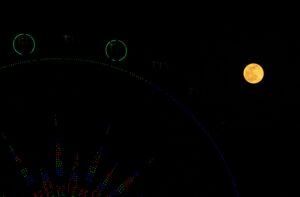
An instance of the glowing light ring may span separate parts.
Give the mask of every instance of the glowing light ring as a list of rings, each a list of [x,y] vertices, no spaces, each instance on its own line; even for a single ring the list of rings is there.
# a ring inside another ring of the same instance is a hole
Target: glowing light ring
[[[131,76],[136,79],[144,82],[154,89],[158,92],[163,94],[164,95],[169,99],[177,104],[181,110],[193,120],[196,125],[206,136],[211,144],[218,154],[220,159],[223,163],[229,177],[236,197],[240,197],[237,187],[235,179],[226,160],[220,149],[206,129],[201,123],[193,112],[192,112],[182,103],[177,99],[171,95],[154,83],[147,80],[142,77],[135,74],[122,68],[112,65],[100,62],[94,60],[90,60],[77,58],[42,58],[38,60],[35,60],[37,59],[22,61],[0,67],[0,70],[5,68],[12,67],[26,63],[33,63],[39,61],[70,61],[95,64],[114,69],[130,75]],[[115,195],[116,190],[110,195]]]
[[[19,52],[16,48],[15,43],[17,39],[21,36],[25,36],[24,35],[28,37],[32,40],[33,46],[31,51],[30,52],[31,55],[35,50],[36,46],[35,39],[29,34],[25,34],[21,33],[23,34],[19,34],[16,36],[15,37],[13,40],[13,48],[15,52],[19,55],[23,55],[23,53]]]
[[[108,49],[107,49],[109,45],[110,45],[114,42],[118,42],[122,44],[125,50],[125,52],[124,56],[119,59],[120,60],[116,60],[112,58],[110,59],[113,61],[119,61],[119,62],[124,60],[126,57],[128,52],[127,51],[127,47],[125,43],[123,41],[114,39],[114,40],[109,41],[106,46],[105,49],[105,53],[107,57],[107,58],[111,58],[110,57],[108,53]]]

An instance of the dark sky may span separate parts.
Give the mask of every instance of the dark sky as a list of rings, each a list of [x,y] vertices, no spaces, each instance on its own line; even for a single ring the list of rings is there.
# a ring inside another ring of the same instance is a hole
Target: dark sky
[[[153,17],[142,22],[129,19],[120,25],[106,20],[79,22],[71,27],[46,29],[26,27],[1,32],[0,49],[1,65],[24,59],[47,57],[60,57],[69,56],[105,60],[104,53],[99,48],[98,44],[103,46],[110,38],[117,38],[125,40],[128,44],[128,58],[127,63],[118,65],[137,73],[154,82],[174,96],[190,109],[205,127],[223,153],[236,180],[241,196],[291,196],[296,187],[294,171],[296,170],[296,135],[299,128],[297,111],[299,108],[297,92],[299,88],[297,73],[299,61],[300,43],[298,35],[294,27],[279,21],[271,23],[258,20],[243,20],[239,21],[222,18],[212,21],[190,15],[190,17],[166,16],[160,20]],[[30,77],[36,77],[45,83],[41,90],[45,99],[38,104],[41,108],[36,108],[37,112],[42,113],[44,126],[40,124],[35,128],[47,128],[54,109],[58,110],[62,121],[72,129],[72,119],[68,117],[69,113],[62,111],[73,109],[75,102],[66,107],[70,95],[79,95],[77,102],[90,102],[80,97],[87,94],[82,92],[85,86],[80,81],[72,87],[69,77],[70,72],[69,67],[59,71],[40,70],[45,73],[46,79],[35,72],[40,69],[33,68],[26,78],[23,74],[25,69],[21,66],[21,71],[17,71],[20,81],[14,81],[8,77],[11,86],[1,85],[9,88],[4,91],[10,91],[10,105],[13,109],[6,109],[10,114],[2,129],[9,130],[9,125],[14,125],[12,118],[25,122],[22,118],[28,108],[27,104],[36,102],[28,99],[34,98],[35,89],[28,89],[26,85],[18,86],[22,83],[35,86],[37,82],[30,81]],[[37,38],[37,52],[30,57],[19,57],[11,51],[11,38],[18,32],[29,32]],[[265,71],[265,77],[260,84],[252,85],[245,82],[242,75],[243,68],[247,64],[253,62],[261,64]],[[123,93],[117,93],[108,87],[121,78],[114,80],[107,75],[103,75],[103,81],[110,81],[109,86],[103,86],[102,95],[108,92],[116,98],[123,94],[127,96],[123,102],[134,103],[133,98],[137,100],[139,88],[144,90],[144,86],[134,85],[133,90],[127,92],[118,86]],[[177,137],[183,135],[180,125],[171,127],[178,130],[178,136],[174,135],[175,144],[183,142]],[[63,34],[70,34],[73,39],[68,47],[63,44]],[[166,116],[164,122],[177,117],[169,117],[171,113],[162,110],[160,116]],[[130,111],[127,105],[123,107],[121,103],[112,110]],[[153,61],[159,61],[165,63],[162,69],[152,65]],[[144,92],[145,102],[155,103],[157,98],[149,99]],[[212,166],[218,166],[215,156],[206,156],[212,160]],[[83,79],[88,79],[88,71],[82,70]],[[191,150],[182,150],[184,155],[192,155]],[[49,80],[54,80],[57,86],[51,87]],[[54,99],[57,104],[49,104],[49,100]],[[73,76],[81,76],[79,70]],[[122,119],[124,126],[130,126]],[[2,92],[2,100],[7,99]],[[202,145],[209,150],[210,145]],[[62,89],[58,83],[65,84]],[[121,120],[121,114],[115,118]],[[149,106],[144,110],[152,110]],[[207,140],[199,140],[200,144]],[[152,112],[154,117],[158,112]],[[111,112],[110,117],[116,117]],[[44,95],[52,97],[46,99]],[[13,126],[16,130],[20,126]],[[7,117],[2,113],[1,117]],[[136,83],[127,82],[132,85]],[[0,153],[4,155],[2,149]],[[29,123],[26,128],[30,127]]]

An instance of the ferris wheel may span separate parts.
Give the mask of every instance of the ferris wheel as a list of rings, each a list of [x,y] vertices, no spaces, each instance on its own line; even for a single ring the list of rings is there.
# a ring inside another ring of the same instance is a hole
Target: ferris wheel
[[[153,81],[131,71],[122,65],[131,63],[127,59],[130,52],[128,44],[120,39],[108,39],[102,44],[103,59],[68,57],[34,57],[38,42],[29,34],[17,34],[13,40],[13,49],[18,56],[23,57],[17,61],[0,66],[1,101],[5,104],[1,112],[2,121],[1,158],[1,192],[6,196],[138,196],[239,196],[233,175],[220,149],[203,125],[189,108]],[[136,65],[140,61],[133,61]]]

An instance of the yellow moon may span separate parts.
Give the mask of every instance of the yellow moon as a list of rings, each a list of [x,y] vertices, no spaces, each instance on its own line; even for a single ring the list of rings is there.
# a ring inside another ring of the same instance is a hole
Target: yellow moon
[[[252,64],[249,64],[245,67],[243,72],[244,78],[248,83],[255,84],[259,83],[263,78],[264,76],[264,71],[262,67],[258,64],[254,63],[250,63]]]

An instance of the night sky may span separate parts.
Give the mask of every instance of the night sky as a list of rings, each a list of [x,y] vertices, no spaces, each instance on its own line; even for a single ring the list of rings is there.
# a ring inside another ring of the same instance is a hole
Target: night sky
[[[249,20],[241,22],[225,19],[211,21],[197,18],[193,16],[184,18],[167,16],[160,20],[152,18],[140,23],[126,18],[129,22],[118,26],[106,21],[99,21],[99,25],[81,22],[76,28],[48,28],[48,30],[26,27],[1,32],[0,45],[1,66],[18,61],[51,57],[68,57],[94,60],[109,63],[102,48],[110,40],[116,38],[128,43],[128,56],[123,63],[117,63],[116,66],[134,72],[162,88],[190,110],[204,127],[222,152],[237,184],[237,188],[241,196],[297,196],[293,191],[298,186],[295,182],[297,133],[299,129],[298,118],[298,94],[299,84],[297,70],[299,63],[300,41],[296,30],[289,24],[256,20]],[[144,188],[146,196],[217,196],[221,195],[234,196],[229,177],[220,158],[206,136],[182,109],[152,88],[142,82],[115,71],[97,68],[93,64],[58,61],[18,65],[10,70],[0,70],[1,82],[1,129],[22,152],[33,160],[40,161],[34,155],[46,157],[43,151],[48,151],[53,137],[58,135],[65,139],[67,149],[71,153],[72,147],[85,153],[94,148],[98,142],[95,138],[100,137],[99,142],[106,144],[113,155],[107,160],[120,158],[124,164],[124,172],[128,167],[131,159],[137,165],[154,155],[160,162],[151,170],[164,172],[150,182],[143,181],[151,186]],[[17,33],[27,32],[36,38],[36,52],[28,56],[21,57],[14,53],[11,46],[12,39]],[[1,168],[0,193],[3,184],[3,193],[11,193],[6,190],[15,181],[11,177],[7,182],[5,176],[18,177],[3,141],[1,138],[0,155]],[[261,65],[266,73],[261,83],[254,85],[247,83],[244,79],[242,73],[245,66],[253,62]],[[112,119],[114,132],[107,139],[103,137],[106,123]],[[53,128],[53,114],[57,114],[60,128]],[[71,39],[66,42],[64,35],[70,35]],[[160,188],[163,183],[170,186]],[[116,151],[124,148],[124,153]],[[22,179],[16,181],[22,185]],[[136,145],[141,148],[138,152]],[[42,147],[39,151],[36,146]],[[81,142],[86,145],[79,146]]]

